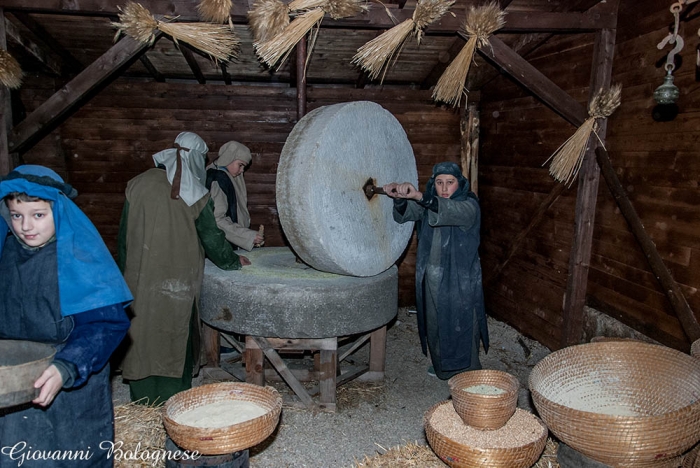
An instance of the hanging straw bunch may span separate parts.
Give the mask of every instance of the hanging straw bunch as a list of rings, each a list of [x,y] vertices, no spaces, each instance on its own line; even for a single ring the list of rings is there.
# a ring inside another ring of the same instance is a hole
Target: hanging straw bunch
[[[295,45],[315,27],[319,25],[326,13],[336,20],[342,18],[354,16],[368,10],[368,6],[364,4],[362,0],[295,0],[288,5],[289,11],[299,15],[285,27],[282,32],[275,35],[270,39],[253,43],[257,54],[264,63],[271,67],[279,62],[278,70]],[[318,33],[318,28],[312,32],[307,54],[310,55]],[[259,37],[255,32],[256,27],[254,31],[254,36]]]
[[[503,27],[505,23],[504,17],[505,13],[495,1],[486,5],[478,7],[471,6],[463,27],[468,37],[467,42],[460,52],[443,73],[435,87],[432,96],[434,100],[445,102],[454,106],[458,105],[463,92],[464,86],[476,49],[483,47],[489,43],[489,37],[497,30]]]
[[[232,57],[236,56],[240,44],[239,40],[227,26],[207,23],[177,23],[157,20],[146,8],[136,2],[129,2],[122,10],[120,6],[119,22],[111,24],[118,29],[115,39],[123,32],[137,41],[151,45],[155,40],[157,30],[170,35],[175,43],[184,42],[211,56],[216,61],[227,61]]]
[[[551,161],[549,172],[554,179],[570,186],[578,173],[582,163],[591,133],[596,133],[596,119],[603,119],[609,117],[621,103],[621,84],[613,85],[606,93],[601,89],[590,102],[588,108],[589,117],[566,142],[561,145],[545,163]]]
[[[415,36],[419,45],[422,38],[424,28],[444,15],[455,2],[454,0],[419,0],[412,17],[386,31],[382,34],[361,47],[353,58],[352,63],[357,64],[368,73],[370,79],[376,79],[382,73],[382,81],[389,67],[389,63],[395,55],[397,59],[406,40],[411,33]]]
[[[233,28],[230,15],[230,11],[232,7],[232,0],[201,0],[197,8],[199,13],[200,18],[204,21],[220,24],[223,23],[228,23],[231,29]]]
[[[263,43],[282,33],[286,26],[290,23],[288,6],[279,0],[256,0],[248,14],[249,25],[252,32],[255,43]]]
[[[21,67],[15,58],[4,49],[0,49],[0,83],[1,83],[8,88],[15,89],[20,87],[23,73]]]

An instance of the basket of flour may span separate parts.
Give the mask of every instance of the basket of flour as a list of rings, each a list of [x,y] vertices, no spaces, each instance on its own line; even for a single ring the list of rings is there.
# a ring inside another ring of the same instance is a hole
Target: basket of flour
[[[540,416],[554,435],[570,447],[592,459],[611,466],[640,468],[670,466],[666,463],[688,450],[700,440],[700,360],[671,348],[639,341],[609,341],[572,346],[552,353],[540,361],[533,369],[529,377],[529,384],[534,403]]]
[[[278,423],[282,405],[282,398],[273,387],[265,387],[244,383],[225,382],[200,386],[174,395],[166,403],[163,417],[165,429],[172,440],[179,446],[190,451],[196,451],[203,455],[217,455],[231,453],[249,448],[258,444],[267,438],[274,430]]]
[[[515,412],[518,398],[519,382],[515,376],[499,370],[476,370],[458,374],[452,377],[448,382],[454,408],[465,424],[481,430],[496,430],[505,425]]]

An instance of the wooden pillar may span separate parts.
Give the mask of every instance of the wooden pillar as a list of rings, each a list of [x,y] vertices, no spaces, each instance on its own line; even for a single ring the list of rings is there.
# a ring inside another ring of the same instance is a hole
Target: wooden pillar
[[[263,362],[264,358],[263,351],[254,339],[254,337],[248,335],[245,339],[245,344],[246,348],[245,353],[246,381],[248,383],[263,386],[264,384],[264,373]]]
[[[12,164],[8,144],[8,136],[11,130],[12,122],[12,112],[10,90],[4,86],[0,84],[0,176],[8,174],[12,169]],[[5,16],[2,8],[0,8],[0,49],[7,50],[5,23]]]
[[[574,235],[570,257],[566,291],[564,301],[561,345],[564,347],[579,343],[583,334],[583,310],[585,303],[588,273],[590,264],[597,194],[600,176],[600,170],[596,161],[595,150],[598,145],[598,138],[593,134],[589,140],[589,145],[579,174],[576,206]],[[602,29],[596,35],[589,93],[589,100],[602,89],[610,89],[616,30],[612,29]],[[598,120],[598,136],[604,142],[607,128],[607,119]]]
[[[461,158],[462,172],[469,181],[471,191],[478,195],[478,166],[479,144],[480,119],[478,105],[475,103],[468,103],[463,114],[460,122],[461,142]]]
[[[206,367],[219,367],[220,363],[220,333],[218,330],[211,327],[202,321],[201,323],[202,327],[202,346],[204,350],[204,355],[206,359]]]
[[[303,37],[296,46],[296,73],[297,95],[297,122],[306,115],[307,94],[306,91],[307,82],[305,73],[306,69],[307,43],[306,37]]]

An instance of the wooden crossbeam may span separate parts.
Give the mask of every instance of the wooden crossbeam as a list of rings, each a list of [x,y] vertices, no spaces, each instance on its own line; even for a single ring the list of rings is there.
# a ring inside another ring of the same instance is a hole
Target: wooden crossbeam
[[[90,98],[96,92],[115,78],[150,47],[127,37],[123,37],[121,40],[54,94],[34,111],[22,122],[13,129],[8,142],[9,150],[13,152],[24,153],[43,137],[49,133],[73,114],[85,100]]]
[[[162,75],[148,58],[146,54],[142,54],[139,58],[139,60],[156,82],[165,82],[165,77]]]
[[[195,77],[200,84],[205,84],[206,80],[197,61],[192,50],[187,46],[183,44],[179,44],[179,48],[187,63]]]
[[[52,73],[59,76],[62,74],[62,70],[61,61],[49,52],[21,32],[19,28],[15,25],[6,16],[5,21],[5,27],[7,39],[11,40],[25,50],[26,53],[30,55],[45,67]]]
[[[62,70],[70,75],[74,75],[80,72],[83,68],[82,64],[66,49],[40,24],[28,13],[19,11],[14,11],[13,16],[38,38],[46,47],[50,49],[61,58],[63,67]]]
[[[659,254],[653,241],[645,229],[625,190],[620,182],[609,158],[607,151],[599,146],[596,150],[596,159],[606,182],[612,194],[628,224],[631,231],[639,243],[646,258],[654,274],[668,298],[686,334],[692,342],[700,338],[700,326],[679,285],[674,279],[670,271]]]
[[[231,85],[232,83],[231,75],[228,72],[226,64],[222,62],[221,64],[220,62],[220,68],[222,73],[222,77],[226,85]]]
[[[465,45],[466,43],[462,37],[458,37],[451,45],[449,49],[445,52],[441,52],[438,58],[438,62],[431,70],[421,84],[420,89],[429,89],[437,83],[439,79],[452,61],[453,61]]]
[[[490,41],[491,47],[485,47],[477,50],[488,60],[500,67],[514,79],[568,121],[576,126],[581,125],[588,116],[585,108],[553,82],[528,62],[496,36],[491,36]]]
[[[503,32],[548,31],[593,31],[616,26],[616,15],[604,12],[597,14],[582,13],[532,12],[513,11],[509,13]],[[67,2],[63,0],[0,0],[0,7],[13,10],[58,14],[87,15],[95,15],[108,16],[118,14],[117,3],[110,0],[82,0],[78,2]],[[327,16],[320,26],[330,28],[389,29],[395,24],[382,7],[374,7],[367,13],[350,18],[334,20]],[[163,2],[159,0],[141,0],[140,3],[154,14],[178,17],[178,21],[199,21],[195,2]],[[442,19],[426,28],[426,33],[453,34],[459,29],[463,20],[462,16],[445,15]],[[236,24],[247,24],[247,13],[249,6],[247,0],[235,0],[231,12],[232,21]],[[399,22],[412,17],[414,8],[398,8],[393,5],[388,5]]]

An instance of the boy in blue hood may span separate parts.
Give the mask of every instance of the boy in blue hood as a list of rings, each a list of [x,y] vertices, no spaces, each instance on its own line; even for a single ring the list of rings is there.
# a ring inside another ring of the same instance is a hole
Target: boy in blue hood
[[[52,344],[56,350],[54,360],[33,385],[40,393],[32,403],[9,408],[0,413],[0,467],[17,466],[20,459],[33,467],[112,467],[114,462],[108,456],[114,436],[113,411],[108,360],[127,332],[129,321],[124,309],[132,297],[112,257],[92,223],[71,200],[78,194],[53,171],[41,166],[23,165],[0,179],[0,311],[0,339],[25,340]]]
[[[418,244],[416,259],[416,300],[419,334],[424,355],[429,350],[432,363],[427,373],[445,380],[460,372],[482,369],[479,359],[480,342],[488,351],[488,335],[483,296],[481,267],[478,252],[480,240],[480,210],[477,196],[469,190],[469,183],[454,162],[437,163],[423,193],[409,183],[392,183],[384,186],[385,193],[395,199],[393,215],[396,222],[416,221]]]

